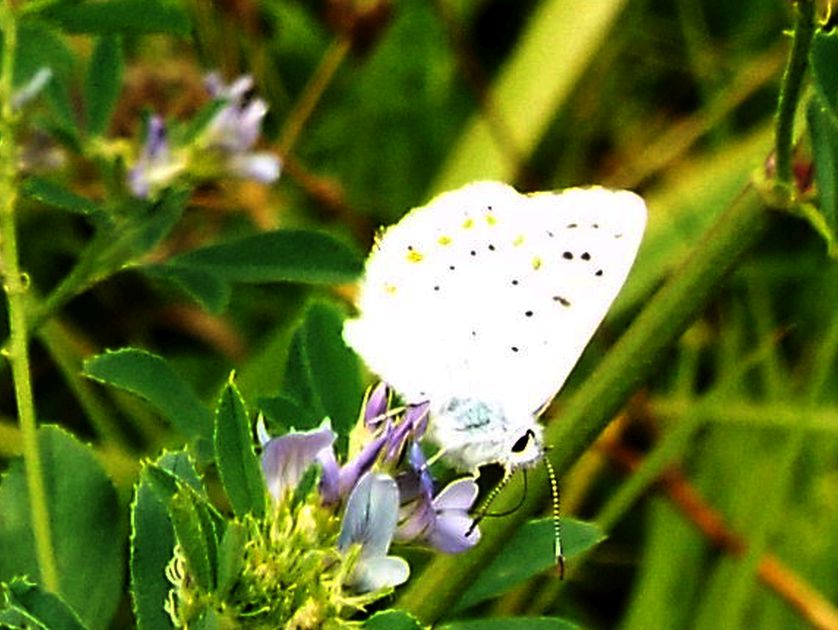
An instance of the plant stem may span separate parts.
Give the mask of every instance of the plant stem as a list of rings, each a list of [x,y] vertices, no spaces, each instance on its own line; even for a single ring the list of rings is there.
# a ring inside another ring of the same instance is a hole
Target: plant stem
[[[4,287],[7,295],[10,335],[8,358],[11,365],[19,420],[23,441],[23,453],[38,565],[42,584],[49,590],[57,592],[59,584],[51,537],[50,524],[42,466],[38,445],[38,439],[29,364],[26,301],[27,280],[20,271],[15,220],[14,216],[17,194],[17,154],[15,142],[15,113],[12,107],[13,76],[17,39],[17,26],[12,3],[8,1],[0,9],[0,29],[3,35],[2,67],[0,71],[0,193],[0,259],[4,274]]]
[[[75,396],[100,441],[105,444],[117,444],[126,445],[127,440],[116,421],[116,417],[99,397],[91,382],[82,377],[82,364],[79,353],[75,350],[71,332],[59,321],[52,319],[43,323],[37,335],[61,373],[67,385]]]
[[[279,142],[278,151],[283,158],[291,152],[304,126],[311,116],[313,112],[341,64],[351,50],[351,42],[346,38],[339,38],[333,42],[327,50],[314,74],[310,79],[292,111],[287,118]]]
[[[815,0],[797,0],[794,4],[794,26],[792,47],[783,77],[779,96],[775,130],[776,180],[782,186],[791,186],[793,179],[792,156],[794,143],[793,134],[794,118],[802,91],[803,81],[808,61],[808,56],[815,27]]]
[[[769,210],[753,187],[749,186],[704,236],[681,267],[650,301],[631,326],[562,410],[561,417],[547,427],[545,442],[556,447],[549,453],[557,474],[563,474],[595,439],[629,397],[652,373],[657,363],[708,302],[719,283],[758,238],[768,220]],[[525,506],[510,516],[481,523],[482,541],[465,556],[441,556],[431,562],[421,577],[404,592],[398,604],[427,623],[434,623],[449,611],[459,597],[524,520],[543,507],[549,487],[542,466],[532,470]],[[512,507],[524,491],[518,474],[495,502],[494,506],[500,513]]]

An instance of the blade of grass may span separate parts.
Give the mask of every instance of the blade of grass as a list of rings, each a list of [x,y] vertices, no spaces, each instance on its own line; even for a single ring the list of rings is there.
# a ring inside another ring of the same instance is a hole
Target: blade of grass
[[[432,187],[434,193],[453,189],[476,179],[514,180],[520,165],[513,158],[519,153],[525,157],[532,152],[552,119],[567,99],[600,47],[625,4],[625,0],[589,3],[583,12],[574,4],[561,0],[549,0],[539,5],[520,37],[520,44],[512,53],[487,97],[514,143],[514,153],[498,145],[492,127],[481,113],[476,114],[453,149]]]

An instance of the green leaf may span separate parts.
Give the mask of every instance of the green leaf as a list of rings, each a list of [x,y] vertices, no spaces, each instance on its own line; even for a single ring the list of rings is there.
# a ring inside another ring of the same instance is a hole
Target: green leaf
[[[213,544],[216,534],[213,527],[203,518],[193,497],[185,488],[181,488],[169,501],[168,509],[175,535],[184,557],[190,574],[201,588],[208,592],[215,586],[215,571],[214,562],[217,557]]]
[[[234,586],[242,570],[244,555],[244,549],[246,541],[246,531],[243,525],[236,521],[229,521],[219,546],[218,575],[217,595],[219,599],[223,600]]]
[[[136,486],[131,512],[131,594],[134,613],[140,630],[167,628],[174,628],[169,616],[163,607],[171,586],[165,574],[166,567],[172,557],[176,537],[168,513],[169,500],[182,487],[191,488],[198,495],[204,495],[203,484],[187,451],[181,450],[162,454],[154,464],[144,466]]]
[[[453,622],[440,626],[438,630],[577,630],[581,627],[564,619],[548,617],[508,617],[504,618],[481,619]]]
[[[161,415],[186,436],[211,440],[213,422],[211,414],[188,383],[179,376],[163,358],[143,350],[132,348],[126,348],[98,355],[84,362],[84,375],[100,382],[126,390],[147,400]]]
[[[126,34],[159,33],[167,33],[184,36],[189,34],[190,26],[186,13],[176,3],[165,0],[94,0],[72,5],[63,4],[43,11],[40,16],[56,23],[64,30],[71,33]]]
[[[27,179],[21,187],[21,191],[24,196],[38,201],[46,205],[77,214],[89,216],[102,212],[101,208],[94,202],[73,192],[59,183],[39,177],[34,176]]]
[[[166,578],[165,569],[171,559],[175,541],[175,536],[168,514],[167,506],[161,501],[148,476],[148,468],[144,468],[137,483],[131,511],[131,553],[130,560],[132,605],[139,630],[156,630],[160,628],[173,628],[169,615],[164,609],[164,604],[171,586]]]
[[[347,436],[357,420],[359,406],[362,396],[362,387],[356,355],[345,344],[342,337],[343,314],[332,305],[316,301],[307,310],[304,320],[296,333],[286,373],[286,379],[293,375],[309,388],[313,397],[313,406],[320,418],[327,416],[332,419],[332,427],[338,435]]]
[[[231,291],[230,284],[212,273],[196,268],[167,264],[163,265],[147,265],[140,268],[144,274],[171,282],[183,290],[207,310],[213,313],[220,313],[225,309],[229,302]]]
[[[815,228],[827,241],[832,256],[838,255],[838,244],[835,239],[838,234],[838,118],[830,116],[820,98],[813,98],[808,105],[807,118],[812,146],[819,205],[818,210],[809,218]]]
[[[185,190],[168,190],[161,199],[153,203],[133,198],[127,201],[122,209],[124,215],[130,218],[130,223],[116,235],[111,246],[105,253],[103,257],[111,267],[115,266],[121,268],[128,262],[146,253],[159,243],[171,230],[181,217],[190,193]]]
[[[76,112],[70,94],[69,80],[59,75],[54,77],[45,88],[45,95],[55,118],[47,126],[52,136],[57,140],[64,143],[75,151],[81,151],[81,146],[79,138],[78,122],[76,118]]]
[[[553,547],[554,543],[554,525],[552,517],[527,522],[504,547],[491,563],[477,578],[465,592],[455,608],[456,611],[462,611],[478,603],[503,593],[533,576],[552,568],[555,563]],[[590,548],[603,540],[605,536],[596,525],[572,519],[561,519],[563,554],[568,559]]]
[[[324,412],[314,391],[305,346],[305,336],[304,331],[305,319],[295,330],[290,340],[282,384],[282,388],[289,402],[297,403],[302,410],[310,409],[315,421],[323,418]],[[282,411],[285,404],[280,401],[280,408],[276,411]],[[294,409],[287,409],[286,412],[292,412]]]
[[[53,77],[50,82],[54,81],[57,76],[66,79],[72,75],[76,61],[75,55],[67,44],[64,37],[50,25],[38,21],[28,20],[21,23],[18,33],[18,46],[15,57],[14,82],[15,86],[19,87],[29,81],[40,68],[47,67],[52,71]]]
[[[185,124],[173,126],[170,136],[175,144],[189,144],[197,138],[205,129],[219,111],[225,107],[228,103],[227,99],[214,99],[205,105]]]
[[[305,502],[308,497],[318,484],[321,478],[321,466],[316,463],[309,466],[303,474],[294,491],[291,501],[292,510],[293,509]]]
[[[115,490],[92,450],[62,429],[54,426],[42,426],[38,432],[47,501],[52,529],[52,538],[60,583],[59,594],[66,603],[77,611],[83,622],[92,629],[106,628],[111,620],[122,594],[124,534],[120,526],[121,514]],[[39,572],[30,517],[29,499],[23,461],[17,458],[11,464],[0,485],[0,581],[10,581],[14,576],[27,575],[37,581]]]
[[[254,451],[251,425],[244,402],[232,379],[232,374],[221,394],[216,409],[214,439],[216,462],[221,480],[234,512],[240,518],[249,513],[262,517],[265,513],[267,494],[260,464]]]
[[[187,450],[163,454],[156,463],[148,465],[144,468],[145,478],[149,487],[162,504],[167,505],[174,496],[182,490],[188,491],[197,503],[201,504],[214,513],[213,518],[219,525],[223,519],[209,503],[204,486],[196,470],[192,458]]]
[[[54,125],[67,140],[71,146],[78,147],[78,124],[75,117],[75,109],[71,100],[69,87],[73,78],[77,59],[71,48],[67,46],[65,39],[56,29],[45,23],[29,19],[21,22],[18,34],[18,48],[15,57],[15,85],[19,86],[31,79],[40,68],[49,67],[54,73],[44,89],[44,95],[55,117],[47,124]]]
[[[222,630],[227,626],[224,626],[219,618],[219,614],[214,609],[206,609],[201,612],[199,617],[189,626],[195,630]]]
[[[156,464],[149,465],[144,469],[138,489],[138,508],[142,498],[146,501],[144,510],[156,519],[167,512],[171,528],[167,530],[179,543],[190,572],[203,589],[210,591],[214,586],[218,575],[219,553],[219,538],[225,534],[226,522],[208,501],[202,484],[187,453],[181,452],[162,456]],[[131,564],[138,567],[135,594],[135,608],[144,611],[151,619],[156,615],[153,602],[159,598],[159,587],[154,580],[171,558],[171,545],[166,550],[159,548],[153,540],[145,540],[144,565]],[[135,528],[134,537],[139,542],[140,530]],[[132,554],[141,547],[135,545],[132,549]],[[146,529],[147,534],[152,534],[152,529]]]
[[[82,622],[76,612],[56,594],[46,591],[25,579],[16,578],[8,585],[0,584],[0,623],[5,627],[24,630],[33,628],[71,630],[85,630],[86,626]]]
[[[257,403],[258,407],[266,417],[268,433],[273,436],[283,434],[292,429],[302,431],[313,429],[319,426],[323,418],[321,414],[299,403],[290,397],[283,395],[272,397],[258,398]]]
[[[361,260],[357,252],[342,241],[325,233],[301,230],[283,230],[263,233],[195,250],[174,258],[169,263],[177,266],[198,269],[230,282],[242,282],[255,283],[287,281],[309,283],[337,283],[350,282],[356,279],[362,268]]]
[[[838,124],[838,62],[838,29],[833,29],[829,31],[818,30],[813,38],[810,55],[813,79],[815,88],[834,124]]]
[[[156,468],[172,475],[177,481],[190,487],[199,495],[206,496],[206,493],[203,482],[197,471],[196,465],[187,449],[173,451],[166,451],[160,456],[156,462]]]
[[[85,99],[87,126],[88,133],[93,136],[100,136],[106,132],[113,112],[121,92],[124,66],[121,41],[119,37],[114,35],[106,35],[99,38],[93,51],[88,69],[85,87]]]
[[[407,612],[399,610],[385,610],[376,613],[366,620],[363,627],[369,630],[421,630],[422,627],[418,620]]]

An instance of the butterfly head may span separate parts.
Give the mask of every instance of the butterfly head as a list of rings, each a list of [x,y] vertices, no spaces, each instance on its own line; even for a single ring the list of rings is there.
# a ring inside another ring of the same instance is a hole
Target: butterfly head
[[[502,462],[508,469],[513,470],[524,467],[529,467],[540,461],[544,454],[542,431],[541,426],[533,420],[530,424],[526,425],[519,431],[511,432],[506,454],[506,461]]]

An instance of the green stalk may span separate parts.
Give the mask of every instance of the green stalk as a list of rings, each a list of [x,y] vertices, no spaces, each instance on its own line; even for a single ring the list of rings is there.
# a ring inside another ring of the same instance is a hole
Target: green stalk
[[[777,183],[784,187],[790,187],[793,182],[792,156],[794,143],[793,136],[793,129],[795,114],[800,100],[810,47],[815,28],[815,0],[797,0],[794,5],[794,24],[792,48],[783,77],[779,96],[775,130],[776,176]]]
[[[0,71],[0,202],[0,259],[4,274],[4,287],[7,295],[10,335],[8,358],[11,365],[19,420],[23,441],[23,452],[37,559],[42,583],[49,591],[58,591],[59,583],[51,538],[50,524],[42,466],[39,450],[29,362],[26,305],[27,282],[20,270],[14,212],[17,198],[17,153],[15,143],[15,113],[10,102],[13,91],[13,73],[17,40],[17,27],[13,4],[8,0],[0,10],[0,29],[3,35],[2,67]]]
[[[565,473],[575,461],[594,441],[629,397],[652,373],[657,363],[706,305],[720,282],[736,265],[740,258],[758,239],[768,221],[769,210],[753,187],[749,186],[706,233],[680,268],[652,299],[598,367],[568,402],[557,421],[548,425],[545,441],[555,447],[549,454],[558,474]],[[411,612],[426,623],[434,623],[446,614],[471,582],[475,579],[522,522],[542,508],[549,488],[543,468],[533,469],[524,507],[508,517],[485,521],[481,524],[482,540],[471,552],[461,556],[441,556],[433,560],[419,579],[415,580],[399,599],[398,606]],[[519,474],[495,502],[496,511],[504,511],[514,506],[523,491]]]
[[[126,445],[127,441],[125,436],[118,426],[115,415],[99,397],[92,383],[82,377],[82,362],[79,354],[75,349],[70,331],[59,321],[51,319],[44,322],[40,329],[31,331],[37,335],[61,373],[67,385],[73,393],[90,422],[99,440],[104,444],[112,443]]]

